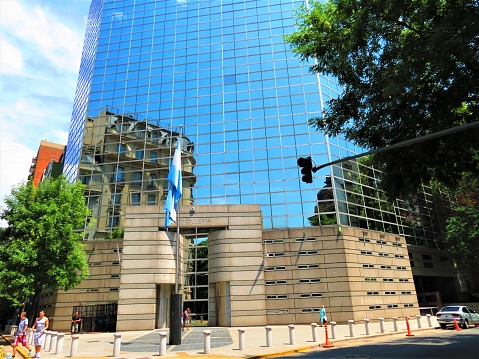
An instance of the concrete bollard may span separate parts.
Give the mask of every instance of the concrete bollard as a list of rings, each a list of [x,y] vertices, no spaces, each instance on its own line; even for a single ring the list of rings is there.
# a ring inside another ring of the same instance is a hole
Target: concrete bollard
[[[120,356],[121,342],[121,333],[114,333],[114,340],[113,353],[113,357],[118,357]]]
[[[47,330],[43,333],[45,333],[45,336],[42,348],[46,350],[45,351],[49,350],[50,346],[51,339],[51,335],[52,331]]]
[[[370,334],[369,326],[370,320],[366,318],[365,320],[364,318],[365,329],[365,333],[366,335],[370,335]]]
[[[317,342],[318,340],[318,330],[317,323],[311,323],[312,335],[312,340],[313,342]]]
[[[72,335],[71,337],[72,341],[71,344],[70,357],[76,357],[78,352],[79,340],[79,335]]]
[[[51,339],[49,349],[48,351],[53,352],[56,350],[57,341],[58,333],[59,332],[53,331],[52,331],[51,335]]]
[[[28,344],[29,344],[33,345],[33,340],[34,332],[30,329],[32,328],[28,328],[27,331],[28,335],[27,336],[27,340]]]
[[[419,329],[423,328],[422,327],[421,319],[421,315],[416,315],[417,323]]]
[[[204,354],[208,354],[210,353],[211,339],[211,331],[209,330],[205,330],[204,332],[203,330],[204,338]]]
[[[245,329],[243,328],[239,328],[238,331],[239,349],[240,350],[244,350],[245,348]]]
[[[399,331],[398,330],[397,319],[399,318],[395,317],[392,317],[394,329],[395,332]]]
[[[355,333],[354,335],[354,320],[348,320],[349,329],[350,335],[350,337],[354,337]]]
[[[380,331],[381,333],[385,333],[384,322],[384,318],[379,318],[380,327]]]
[[[289,331],[289,335],[290,345],[294,345],[295,343],[295,328],[294,324],[290,324],[289,326],[288,324]]]
[[[330,321],[331,329],[331,335],[332,339],[336,339],[337,338],[336,329],[336,324],[338,324],[334,321],[332,321],[331,323]]]
[[[63,333],[58,333],[57,340],[57,344],[55,350],[55,354],[60,354],[63,352],[64,338],[65,334]]]
[[[159,333],[160,337],[160,341],[159,356],[165,356],[166,354],[167,333],[168,332],[161,332]]]
[[[427,317],[428,327],[432,327],[431,314],[427,314],[426,317]]]
[[[266,346],[268,347],[272,347],[272,341],[273,343],[272,336],[272,328],[271,326],[267,326],[265,327],[266,333]]]

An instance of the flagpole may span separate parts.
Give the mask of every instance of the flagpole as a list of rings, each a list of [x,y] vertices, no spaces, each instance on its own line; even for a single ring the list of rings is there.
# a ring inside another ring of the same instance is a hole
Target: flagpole
[[[179,293],[180,271],[179,267],[180,243],[180,200],[178,200],[177,207],[177,218],[176,225],[177,223],[176,244],[176,269],[175,290],[175,294],[181,294]],[[181,151],[182,126],[181,124],[180,126],[180,130],[178,138],[178,141],[180,141],[180,163],[181,165],[179,170],[182,172]]]

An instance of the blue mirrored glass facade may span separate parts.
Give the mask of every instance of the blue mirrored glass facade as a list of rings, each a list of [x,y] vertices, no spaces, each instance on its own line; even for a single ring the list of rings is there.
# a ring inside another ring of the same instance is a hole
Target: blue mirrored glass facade
[[[297,164],[297,157],[312,155],[317,164],[355,153],[353,146],[339,139],[330,140],[307,124],[308,119],[320,115],[325,102],[341,90],[333,79],[308,74],[308,64],[302,64],[291,52],[283,37],[295,30],[294,17],[296,9],[305,1],[292,0],[248,1],[231,0],[213,1],[93,0],[88,29],[99,27],[98,32],[87,36],[74,111],[65,171],[73,180],[78,174],[79,147],[77,139],[83,136],[85,117],[96,118],[104,109],[121,114],[132,114],[135,118],[175,129],[182,124],[184,133],[194,145],[196,183],[191,194],[191,204],[261,204],[265,229],[309,226],[308,217],[314,214],[318,193],[329,170],[316,174],[316,184],[302,184]]]

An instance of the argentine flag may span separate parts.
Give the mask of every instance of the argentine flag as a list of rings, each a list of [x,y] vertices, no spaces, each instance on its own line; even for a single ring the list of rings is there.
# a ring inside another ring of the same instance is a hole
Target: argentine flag
[[[165,231],[169,225],[177,221],[177,216],[178,202],[182,195],[182,185],[181,162],[181,139],[182,138],[178,137],[177,144],[176,148],[167,179],[169,183],[169,188],[167,196],[164,207],[165,212]]]

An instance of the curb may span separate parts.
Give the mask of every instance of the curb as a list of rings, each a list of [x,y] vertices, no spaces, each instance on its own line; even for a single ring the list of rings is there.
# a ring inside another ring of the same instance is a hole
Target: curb
[[[20,354],[24,359],[32,358],[23,346],[17,346],[16,352]],[[13,346],[13,342],[12,341],[7,335],[3,334],[0,335],[4,338],[2,339],[6,340],[9,344],[11,346]],[[2,358],[0,358],[0,359],[4,359]]]

